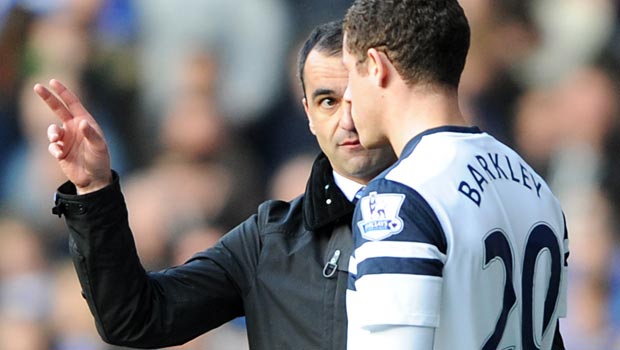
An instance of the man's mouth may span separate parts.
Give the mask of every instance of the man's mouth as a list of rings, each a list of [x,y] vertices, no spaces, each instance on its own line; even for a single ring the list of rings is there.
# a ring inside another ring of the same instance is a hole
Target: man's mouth
[[[340,143],[340,146],[349,147],[355,147],[360,146],[360,144],[359,139],[348,139],[350,140],[346,140]]]

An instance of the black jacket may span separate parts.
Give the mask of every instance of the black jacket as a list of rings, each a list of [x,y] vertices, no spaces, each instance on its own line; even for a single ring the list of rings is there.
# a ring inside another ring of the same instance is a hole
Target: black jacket
[[[214,247],[197,254],[183,265],[158,272],[145,272],[140,263],[128,223],[127,212],[117,175],[112,185],[93,193],[77,196],[72,183],[66,183],[58,189],[55,214],[64,214],[70,233],[70,251],[85,296],[101,336],[107,342],[123,346],[154,348],[183,343],[239,316],[245,316],[250,347],[256,349],[345,349],[347,325],[344,300],[348,277],[347,268],[352,246],[350,223],[353,206],[334,183],[331,166],[323,154],[316,160],[304,195],[290,202],[268,201],[260,205],[257,213],[225,235]],[[332,275],[332,265],[326,266],[337,250],[341,251]]]

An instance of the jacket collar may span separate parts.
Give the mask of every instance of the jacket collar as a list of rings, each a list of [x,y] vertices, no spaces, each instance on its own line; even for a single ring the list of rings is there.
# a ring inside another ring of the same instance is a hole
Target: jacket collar
[[[333,177],[333,170],[329,161],[323,153],[320,153],[313,163],[310,178],[307,184],[303,204],[303,214],[305,227],[312,232],[345,217],[351,215],[354,209],[354,205],[349,201],[336,184]]]

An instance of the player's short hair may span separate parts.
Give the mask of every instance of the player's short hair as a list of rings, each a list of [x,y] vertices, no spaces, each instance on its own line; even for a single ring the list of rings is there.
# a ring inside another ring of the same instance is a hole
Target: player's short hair
[[[326,55],[331,56],[341,55],[342,51],[342,40],[343,36],[342,32],[343,20],[337,20],[325,23],[318,26],[312,31],[303,44],[298,55],[298,75],[304,96],[306,97],[304,74],[304,69],[307,58],[309,54],[312,50],[316,50]]]
[[[357,60],[358,69],[366,63],[368,49],[374,48],[385,53],[403,79],[409,84],[424,83],[457,88],[464,67],[470,42],[470,28],[463,10],[456,0],[356,0],[347,13],[344,20],[344,31],[347,41],[346,48]]]

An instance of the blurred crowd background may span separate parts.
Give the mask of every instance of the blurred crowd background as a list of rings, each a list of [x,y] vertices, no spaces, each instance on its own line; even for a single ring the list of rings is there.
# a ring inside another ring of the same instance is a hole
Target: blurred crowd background
[[[316,24],[341,17],[352,1],[327,0],[0,0],[0,350],[119,350],[100,341],[69,259],[64,221],[51,214],[53,192],[65,179],[47,149],[46,127],[57,120],[31,90],[34,83],[56,78],[74,90],[101,125],[111,148],[113,168],[119,172],[140,257],[147,269],[154,270],[183,262],[194,253],[210,246],[223,234],[254,212],[258,203],[268,198],[291,199],[302,192],[318,147],[307,126],[295,70],[296,53],[302,41]],[[472,27],[472,43],[460,91],[462,106],[471,122],[518,150],[547,179],[564,206],[570,237],[569,316],[560,323],[568,350],[620,349],[620,0],[461,0]],[[242,318],[177,349],[247,349]]]

